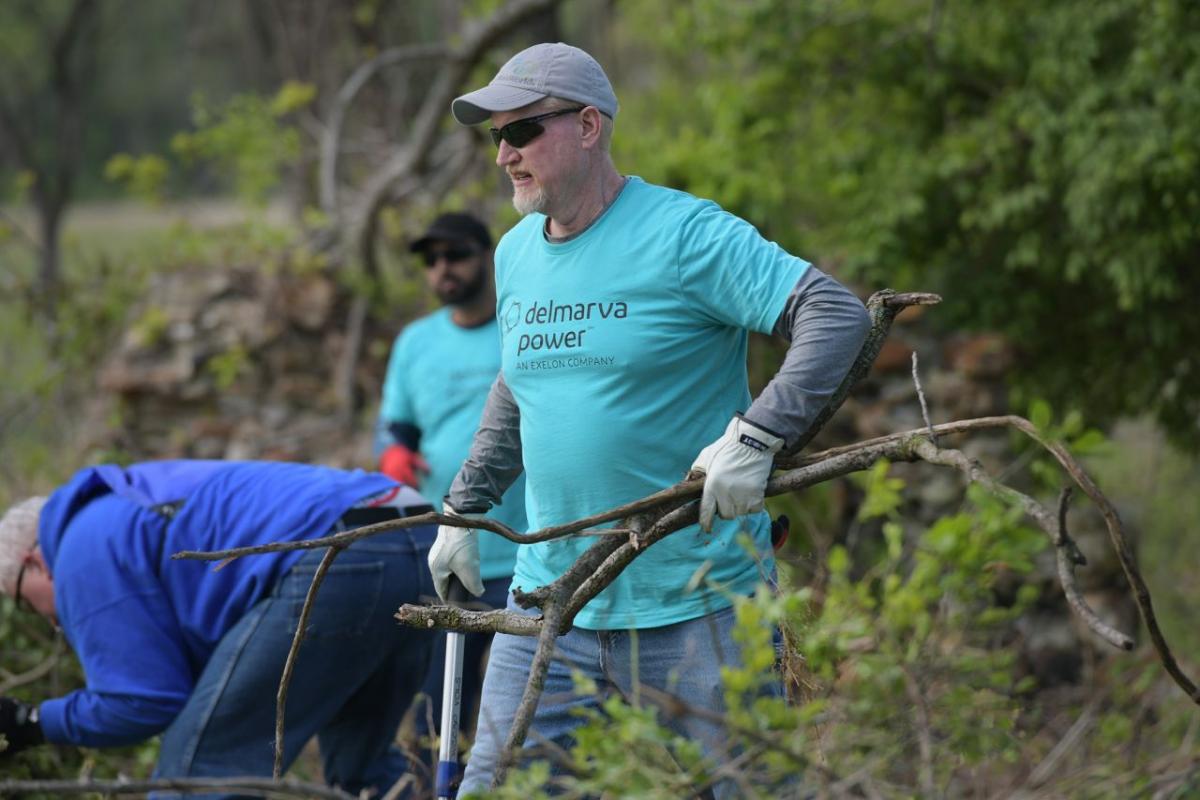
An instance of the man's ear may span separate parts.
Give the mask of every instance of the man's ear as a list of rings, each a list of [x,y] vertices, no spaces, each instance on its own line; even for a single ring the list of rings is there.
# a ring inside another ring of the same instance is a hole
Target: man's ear
[[[580,113],[581,129],[581,139],[584,149],[588,149],[598,146],[601,137],[602,127],[601,115],[598,109],[593,106],[588,106]]]
[[[25,554],[24,563],[28,565],[35,566],[43,572],[48,573],[48,568],[39,546],[34,548]]]

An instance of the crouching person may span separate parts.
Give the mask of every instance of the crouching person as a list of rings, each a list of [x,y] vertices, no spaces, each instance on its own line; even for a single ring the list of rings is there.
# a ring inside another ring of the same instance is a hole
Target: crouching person
[[[60,626],[83,666],[87,687],[34,706],[0,697],[0,732],[8,742],[6,754],[45,742],[97,747],[126,745],[163,734],[155,777],[271,776],[273,767],[276,691],[309,586],[326,548],[262,554],[235,559],[217,571],[211,562],[171,559],[179,550],[208,551],[274,542],[304,540],[429,510],[420,494],[382,475],[295,464],[260,462],[162,461],[123,467],[108,465],[83,469],[47,498],[32,498],[12,507],[0,521],[0,590]],[[427,671],[432,635],[397,625],[392,616],[398,607],[434,593],[425,560],[436,528],[424,526],[359,539],[337,557],[322,583],[293,672],[287,701],[284,764],[290,764],[313,735],[318,738],[326,781],[354,794],[369,788],[384,794],[408,769],[404,757],[392,744],[399,722]]]

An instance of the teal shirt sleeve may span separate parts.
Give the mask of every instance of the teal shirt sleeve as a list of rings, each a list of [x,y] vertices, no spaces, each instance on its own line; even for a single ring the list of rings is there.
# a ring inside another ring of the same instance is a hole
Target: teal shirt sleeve
[[[407,353],[409,337],[407,328],[396,337],[390,356],[384,383],[380,411],[380,418],[384,426],[396,422],[412,422],[414,414],[410,397],[406,373],[409,361]]]
[[[790,292],[809,267],[809,263],[788,253],[778,245],[763,238],[751,224],[723,210],[713,202],[701,201],[680,223],[677,266],[681,293],[690,305],[711,323],[770,333],[784,308]]]

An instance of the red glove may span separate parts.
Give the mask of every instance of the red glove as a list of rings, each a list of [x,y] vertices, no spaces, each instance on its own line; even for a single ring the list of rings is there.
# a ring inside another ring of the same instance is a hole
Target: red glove
[[[402,445],[391,445],[383,451],[380,457],[379,469],[382,473],[395,480],[414,488],[418,487],[420,476],[429,475],[430,468],[425,459],[418,453]]]

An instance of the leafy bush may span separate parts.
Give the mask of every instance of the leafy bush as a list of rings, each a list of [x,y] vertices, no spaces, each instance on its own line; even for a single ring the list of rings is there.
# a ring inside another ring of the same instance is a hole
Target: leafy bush
[[[1152,661],[1115,658],[1098,675],[1093,698],[1082,692],[1056,705],[1030,696],[1031,684],[1015,680],[1010,623],[1037,598],[1035,586],[1021,588],[1014,602],[1001,601],[996,582],[1028,573],[1047,542],[1044,534],[1022,523],[1019,511],[974,488],[963,511],[936,521],[906,543],[897,514],[903,486],[883,465],[860,478],[868,493],[863,513],[883,519],[884,552],[862,577],[851,577],[848,553],[836,547],[829,558],[829,580],[820,591],[790,585],[776,592],[763,585],[754,597],[734,599],[745,666],[724,671],[727,737],[743,754],[730,765],[705,764],[695,745],[667,729],[653,703],[611,697],[585,718],[569,754],[538,759],[513,772],[495,797],[523,800],[550,796],[632,798],[692,796],[719,778],[733,774],[740,798],[808,797],[818,790],[835,796],[996,796],[1021,786],[1061,740],[1064,717],[1087,719],[1088,707],[1105,709],[1074,756],[1062,756],[1063,769],[1036,776],[1030,795],[1051,797],[1083,791],[1090,797],[1120,798],[1149,783],[1166,750],[1185,741],[1188,712],[1160,695],[1178,693]],[[1147,746],[1133,753],[1117,775],[1106,758],[1092,758],[1091,748],[1127,747],[1135,730]],[[796,701],[763,694],[764,683],[783,675]],[[1198,764],[1183,757],[1193,768],[1171,778],[1182,793],[1197,782]],[[1158,693],[1153,721],[1135,711],[1150,693]],[[773,630],[784,630],[785,651],[778,662]],[[576,691],[593,694],[597,687],[579,680]]]

